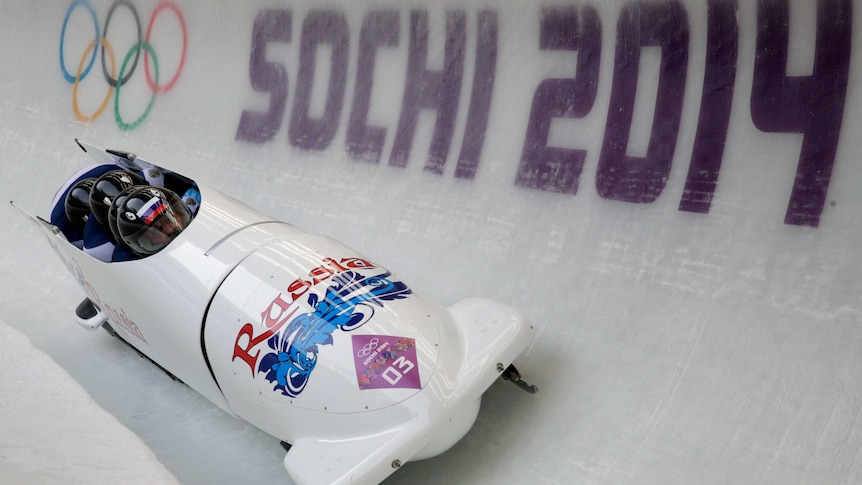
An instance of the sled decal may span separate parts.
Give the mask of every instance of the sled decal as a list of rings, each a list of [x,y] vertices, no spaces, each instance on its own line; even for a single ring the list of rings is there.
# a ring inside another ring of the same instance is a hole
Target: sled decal
[[[389,271],[367,276],[354,269],[338,266],[345,271],[332,274],[324,280],[329,283],[322,295],[310,290],[312,284],[303,288],[302,293],[307,293],[306,303],[310,311],[302,311],[294,289],[288,288],[288,297],[283,293],[278,295],[261,314],[262,323],[266,330],[255,336],[255,327],[249,322],[241,328],[234,345],[233,361],[239,358],[248,364],[255,378],[261,373],[273,386],[273,390],[290,397],[296,397],[304,390],[317,363],[319,345],[333,345],[333,333],[337,330],[348,332],[359,328],[372,318],[376,308],[383,308],[385,302],[405,298],[413,292],[403,283],[392,279]],[[375,268],[368,263],[360,269]],[[261,350],[252,351],[260,344]]]
[[[360,390],[377,389],[406,388],[421,389],[415,340],[411,338],[379,335],[353,335],[352,340],[355,366]]]

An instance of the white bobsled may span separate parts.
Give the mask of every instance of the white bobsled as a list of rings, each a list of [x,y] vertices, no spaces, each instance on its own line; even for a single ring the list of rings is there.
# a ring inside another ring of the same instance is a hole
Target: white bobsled
[[[477,417],[481,395],[501,376],[534,393],[535,387],[524,384],[511,364],[532,339],[532,325],[525,316],[507,305],[481,298],[466,299],[446,309],[427,300],[387,270],[331,238],[306,233],[289,224],[272,219],[209,187],[199,186],[200,208],[188,227],[160,252],[137,260],[109,263],[92,258],[67,240],[59,229],[44,219],[31,216],[96,308],[94,313],[77,317],[80,324],[91,329],[104,326],[159,366],[222,408],[290,445],[283,464],[296,483],[378,483],[408,461],[442,454],[467,433]],[[138,163],[134,155],[78,144],[99,163]]]

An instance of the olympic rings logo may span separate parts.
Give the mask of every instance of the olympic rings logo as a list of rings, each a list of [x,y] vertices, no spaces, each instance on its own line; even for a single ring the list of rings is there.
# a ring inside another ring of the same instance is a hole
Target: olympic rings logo
[[[379,338],[373,338],[360,349],[356,354],[357,357],[362,358],[368,356],[377,346],[379,342]]]
[[[156,94],[165,93],[171,90],[177,82],[184,65],[187,47],[187,32],[185,20],[179,8],[170,0],[161,1],[151,14],[146,32],[146,36],[142,38],[141,22],[137,10],[129,0],[115,0],[110,8],[101,35],[96,10],[88,0],[74,0],[68,10],[63,22],[59,48],[60,54],[60,67],[65,80],[74,85],[72,102],[74,114],[79,121],[88,122],[97,119],[105,109],[113,95],[116,122],[121,129],[128,131],[137,127],[149,114],[155,100]],[[173,12],[177,18],[181,27],[183,43],[179,64],[173,77],[164,85],[159,85],[159,68],[156,53],[150,42],[153,27],[159,14],[167,10]],[[64,57],[64,44],[68,22],[74,10],[79,6],[85,8],[92,18],[95,37],[85,49],[75,74],[70,73],[65,64]],[[144,70],[147,82],[152,94],[143,114],[134,122],[125,122],[120,115],[120,96],[121,88],[134,74],[141,56],[143,50]],[[111,19],[116,9],[121,6],[127,7],[133,15],[137,28],[137,41],[125,55],[118,74],[116,70],[116,61],[113,49],[107,37]],[[101,47],[101,65],[104,77],[108,84],[108,91],[100,106],[93,114],[87,115],[81,113],[78,104],[78,86],[86,77],[95,63],[98,51],[97,46]],[[152,56],[153,75],[150,70],[150,58]],[[110,73],[106,64],[106,56],[110,63]]]

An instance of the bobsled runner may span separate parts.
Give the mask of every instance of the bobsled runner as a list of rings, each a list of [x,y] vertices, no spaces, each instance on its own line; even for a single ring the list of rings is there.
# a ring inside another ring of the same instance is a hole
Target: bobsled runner
[[[87,296],[76,312],[76,321],[89,330],[102,327],[233,416],[245,420],[285,443],[284,467],[296,483],[379,483],[406,462],[431,457],[446,451],[466,434],[476,420],[482,394],[500,377],[532,393],[536,388],[525,383],[512,363],[533,339],[531,321],[511,306],[481,298],[469,298],[447,308],[427,300],[385,268],[328,237],[306,233],[285,222],[275,220],[223,194],[123,151],[107,150],[78,141],[79,146],[99,164],[140,174],[163,172],[176,185],[191,186],[199,196],[193,210],[172,204],[157,187],[129,188],[111,210],[111,222],[119,233],[115,244],[144,241],[141,229],[131,235],[115,218],[150,228],[174,208],[179,227],[164,246],[146,246],[133,257],[111,262],[91,256],[60,222],[29,215]]]

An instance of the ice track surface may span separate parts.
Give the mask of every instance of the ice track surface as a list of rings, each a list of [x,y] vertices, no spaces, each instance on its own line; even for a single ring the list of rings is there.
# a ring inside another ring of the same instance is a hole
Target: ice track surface
[[[134,483],[139,484],[176,483],[175,479],[158,461],[155,456],[139,438],[101,408],[73,378],[46,355],[34,347],[27,337],[5,322],[0,321],[0,342],[4,351],[0,354],[0,365],[4,370],[0,377],[0,452],[0,482],[12,484],[35,483],[43,484],[78,483]]]
[[[442,456],[405,465],[385,483],[687,484],[691,483],[862,483],[862,256],[862,171],[858,163],[862,48],[859,4],[848,0],[773,2],[560,2],[543,6],[521,1],[370,2],[202,2],[139,0],[118,4],[105,29],[112,1],[40,2],[9,0],[0,3],[0,154],[0,196],[45,217],[57,186],[88,161],[73,139],[137,153],[308,231],[330,235],[391,270],[408,284],[446,306],[473,294],[508,302],[535,321],[538,336],[516,365],[542,391],[530,396],[501,381],[488,390],[474,428]],[[74,324],[71,313],[83,295],[39,233],[4,201],[0,213],[0,340],[9,347],[0,349],[0,481],[126,482],[127,473],[180,483],[288,483],[280,443],[245,423],[235,420],[104,332],[88,333]],[[95,24],[113,46],[116,73],[130,71],[137,31],[131,4],[159,64],[159,85],[172,87],[152,97],[143,60],[101,114],[90,121],[108,92],[99,55],[77,89],[62,74],[87,68]],[[784,75],[804,80],[805,89],[782,91]],[[52,419],[82,425],[86,432],[60,426],[50,435]],[[102,449],[60,444],[73,436]],[[595,80],[576,88],[553,80]],[[762,35],[785,25],[789,35]]]

